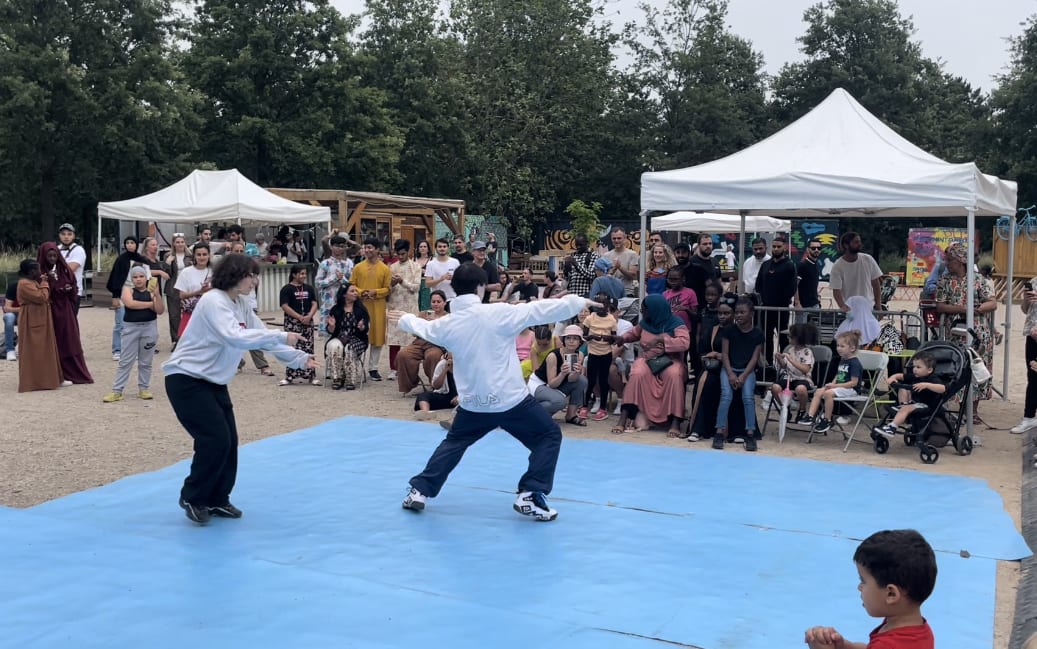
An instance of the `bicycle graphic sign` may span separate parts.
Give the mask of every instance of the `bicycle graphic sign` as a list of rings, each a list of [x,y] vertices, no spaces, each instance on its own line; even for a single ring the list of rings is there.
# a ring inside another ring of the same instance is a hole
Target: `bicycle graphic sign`
[[[913,286],[923,286],[937,260],[949,245],[956,242],[966,243],[968,239],[967,228],[955,228],[935,227],[933,228],[913,228],[909,230],[907,246],[906,285]],[[977,235],[974,243],[978,251],[979,239]]]

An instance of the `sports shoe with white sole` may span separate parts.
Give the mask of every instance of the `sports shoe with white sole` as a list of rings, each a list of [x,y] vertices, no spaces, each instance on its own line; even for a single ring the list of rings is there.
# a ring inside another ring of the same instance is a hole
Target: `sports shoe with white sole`
[[[6,360],[11,361],[17,361],[17,355],[16,350],[12,350],[7,352],[6,356]]]
[[[205,525],[210,521],[211,515],[208,507],[204,507],[196,506],[188,502],[181,497],[179,500],[180,507],[184,509],[186,516],[192,521],[200,525]]]
[[[405,498],[402,503],[403,508],[419,512],[424,509],[427,497],[416,489],[412,487]]]
[[[1023,417],[1019,423],[1014,427],[1010,429],[1010,433],[1015,434],[1021,434],[1037,426],[1037,417],[1031,418]]]
[[[208,508],[211,515],[224,518],[240,519],[243,515],[243,512],[228,501],[224,504],[216,506],[211,506]]]
[[[596,401],[592,406],[589,412],[589,414],[593,415],[598,413],[600,409],[600,404]]]
[[[550,508],[546,500],[545,495],[541,492],[534,492],[524,491],[519,493],[513,506],[514,510],[520,514],[533,517],[536,521],[548,522],[557,519],[558,512]]]

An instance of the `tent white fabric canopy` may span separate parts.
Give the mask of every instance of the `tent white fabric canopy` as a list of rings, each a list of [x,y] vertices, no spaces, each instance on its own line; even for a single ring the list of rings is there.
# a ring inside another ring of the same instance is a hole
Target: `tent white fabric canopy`
[[[132,199],[98,203],[99,218],[139,221],[185,223],[232,221],[242,225],[258,222],[292,224],[330,223],[330,211],[329,207],[309,206],[279,197],[252,182],[235,169],[214,171],[195,170],[181,180],[161,190]]]
[[[870,113],[843,89],[837,89],[806,115],[763,141],[719,160],[688,168],[641,174],[641,209],[653,211],[693,210],[785,216],[816,217],[822,215],[865,216],[965,216],[971,207],[979,215],[995,216],[1015,213],[1016,183],[982,174],[974,163],[948,163],[928,153],[906,140]]]
[[[686,211],[680,211],[669,214],[651,218],[651,230],[676,231],[706,233],[728,233],[741,231],[744,226],[744,231],[753,232],[791,232],[791,221],[779,219],[763,215],[755,215],[745,216],[744,225],[741,217],[727,214],[707,213],[701,213]]]

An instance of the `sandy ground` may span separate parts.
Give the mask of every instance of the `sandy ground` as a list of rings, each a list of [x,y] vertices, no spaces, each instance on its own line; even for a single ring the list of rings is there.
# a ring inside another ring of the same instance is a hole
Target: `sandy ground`
[[[161,468],[191,456],[191,440],[179,426],[165,397],[160,371],[152,382],[155,401],[138,401],[133,379],[124,402],[104,405],[100,400],[110,389],[117,364],[110,359],[111,312],[103,307],[82,309],[80,319],[86,357],[96,384],[63,388],[55,392],[17,393],[17,363],[0,361],[0,382],[4,424],[0,430],[0,505],[26,507],[116,480],[128,475]],[[1021,487],[1021,436],[1007,433],[1021,415],[1025,381],[1020,315],[1015,315],[1008,401],[982,402],[979,412],[994,430],[976,429],[982,444],[970,457],[959,457],[948,447],[936,465],[921,465],[916,452],[907,452],[897,441],[889,455],[876,455],[869,443],[854,444],[844,455],[839,434],[805,445],[802,435],[793,434],[780,446],[771,434],[760,445],[759,453],[836,462],[865,464],[968,476],[984,480],[1002,496],[1006,508],[1019,527]],[[401,397],[394,382],[374,383],[361,391],[337,393],[310,385],[277,386],[283,370],[271,359],[278,377],[261,377],[250,364],[231,386],[242,444],[309,426],[349,414],[404,419],[413,418],[412,400]],[[1008,647],[1019,575],[1019,562],[1001,562],[998,569],[994,648]],[[602,422],[590,422],[587,428],[563,426],[564,435],[575,438],[593,438],[687,448],[687,441],[668,439],[662,430],[615,437],[609,433],[615,417]],[[161,321],[162,337],[156,367],[169,356],[170,345],[166,323]],[[1002,348],[998,348],[994,377],[1000,385]],[[175,494],[170,495],[170,515],[175,515]],[[384,353],[382,373],[387,374],[388,353]],[[743,452],[736,445],[725,452]],[[1003,306],[998,321],[1005,319]]]

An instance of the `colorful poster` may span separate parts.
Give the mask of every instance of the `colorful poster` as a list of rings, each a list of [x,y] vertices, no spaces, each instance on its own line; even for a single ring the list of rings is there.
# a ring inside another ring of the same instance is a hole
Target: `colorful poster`
[[[913,228],[909,230],[907,246],[908,250],[906,267],[907,273],[906,284],[910,286],[923,286],[931,272],[938,258],[949,245],[956,242],[966,243],[968,237],[966,228],[954,228],[939,227],[935,228]],[[977,234],[974,244],[978,250],[979,239]]]
[[[815,238],[823,245],[820,260],[822,277],[827,277],[830,273],[832,266],[841,253],[838,249],[839,225],[838,220],[830,219],[793,219],[792,224],[792,230],[790,234],[790,257],[794,260],[800,260],[805,253],[808,242]]]

